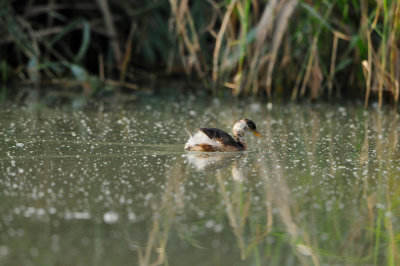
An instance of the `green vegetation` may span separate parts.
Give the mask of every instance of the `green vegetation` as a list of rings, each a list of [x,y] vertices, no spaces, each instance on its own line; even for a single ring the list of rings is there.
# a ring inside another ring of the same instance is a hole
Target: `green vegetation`
[[[400,0],[359,1],[351,0],[318,1],[292,0],[261,0],[191,1],[185,0],[109,1],[105,0],[89,1],[36,0],[24,1],[4,0],[0,8],[0,58],[1,80],[0,99],[10,96],[41,92],[44,88],[64,94],[102,95],[109,92],[152,88],[168,79],[187,77],[189,83],[201,83],[201,88],[217,95],[228,93],[235,95],[253,95],[275,99],[329,99],[339,97],[363,99],[367,107],[371,97],[376,97],[380,108],[384,102],[398,103],[400,86]]]

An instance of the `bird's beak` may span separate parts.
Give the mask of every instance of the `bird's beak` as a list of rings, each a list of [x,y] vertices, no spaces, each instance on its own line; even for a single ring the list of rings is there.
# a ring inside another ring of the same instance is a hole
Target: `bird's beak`
[[[254,130],[253,133],[254,135],[258,137],[262,137],[262,136],[258,131]]]

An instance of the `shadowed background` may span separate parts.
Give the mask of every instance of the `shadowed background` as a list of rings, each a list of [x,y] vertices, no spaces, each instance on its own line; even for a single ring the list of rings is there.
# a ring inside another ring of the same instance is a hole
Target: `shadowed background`
[[[95,96],[142,90],[154,91],[173,80],[183,84],[177,93],[188,90],[201,91],[214,94],[253,95],[274,100],[306,98],[312,100],[342,98],[363,100],[366,107],[370,98],[376,99],[380,108],[383,102],[397,102],[399,95],[400,61],[399,57],[400,37],[400,0],[360,1],[353,0],[319,1],[285,0],[281,1],[241,0],[220,1],[156,0],[84,1],[40,0],[18,1],[7,0],[2,2],[0,12],[0,39],[1,98],[34,96],[49,92],[66,98],[78,95]]]

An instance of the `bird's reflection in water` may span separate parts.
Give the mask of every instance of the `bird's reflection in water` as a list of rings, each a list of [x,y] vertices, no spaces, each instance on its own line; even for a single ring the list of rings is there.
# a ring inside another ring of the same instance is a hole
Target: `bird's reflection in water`
[[[242,182],[244,178],[242,168],[245,163],[247,156],[247,152],[240,152],[212,153],[196,152],[192,152],[184,155],[184,157],[190,165],[198,171],[206,171],[226,168],[231,167],[232,177],[234,180]]]

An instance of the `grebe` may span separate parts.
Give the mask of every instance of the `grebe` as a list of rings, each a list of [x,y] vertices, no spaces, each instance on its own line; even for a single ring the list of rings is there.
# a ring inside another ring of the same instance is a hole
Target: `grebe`
[[[249,119],[241,119],[234,123],[232,131],[235,139],[231,137],[228,133],[216,128],[201,128],[193,135],[191,135],[189,139],[185,145],[185,150],[192,151],[199,151],[214,152],[218,151],[223,152],[242,151],[247,150],[247,145],[244,137],[244,133],[249,131],[259,137],[263,136],[256,130],[256,126],[254,122]]]

